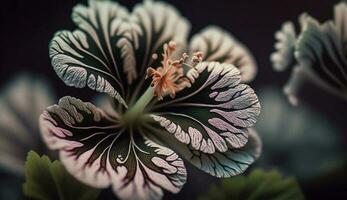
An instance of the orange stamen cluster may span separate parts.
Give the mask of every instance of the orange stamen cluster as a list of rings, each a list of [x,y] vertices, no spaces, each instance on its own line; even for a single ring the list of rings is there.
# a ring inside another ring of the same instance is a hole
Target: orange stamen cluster
[[[185,63],[188,57],[187,53],[183,53],[181,57],[177,59],[172,59],[173,54],[176,50],[176,43],[172,41],[168,43],[164,44],[163,50],[164,50],[162,55],[163,59],[161,62],[162,66],[158,67],[155,69],[150,66],[147,70],[147,77],[152,77],[151,87],[154,87],[154,95],[159,99],[157,100],[162,100],[164,96],[169,95],[174,98],[177,92],[185,88],[192,86],[189,80],[184,74],[183,65],[192,66]],[[202,53],[200,52],[193,53],[192,62],[195,63],[201,62],[202,58]],[[158,58],[158,54],[153,54],[152,57],[154,60]]]

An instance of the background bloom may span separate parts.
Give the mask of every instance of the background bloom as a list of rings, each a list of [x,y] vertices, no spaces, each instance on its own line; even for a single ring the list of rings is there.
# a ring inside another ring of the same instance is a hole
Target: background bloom
[[[0,199],[20,200],[24,198],[22,194],[22,187],[24,175],[24,165],[26,158],[28,152],[33,149],[43,154],[44,153],[54,157],[53,153],[50,153],[41,139],[37,119],[47,106],[54,102],[55,97],[46,81],[42,80],[40,76],[24,73],[18,75],[8,82],[1,91],[0,96],[0,172],[1,177],[0,186]]]
[[[334,13],[334,20],[320,23],[315,19],[306,14],[300,16],[301,33],[295,38],[296,33],[290,22],[287,22],[277,34],[279,36],[278,41],[275,46],[277,50],[271,56],[275,70],[285,68],[290,62],[293,67],[291,77],[284,89],[291,103],[298,104],[297,94],[305,81],[311,81],[331,93],[344,99],[347,99],[347,68],[346,47],[345,43],[346,37],[345,25],[347,22],[346,11],[347,13],[347,6],[344,1],[335,6]]]
[[[0,163],[2,167],[18,175],[23,175],[24,169],[24,165],[28,151],[35,150],[41,153],[48,153],[48,151],[41,139],[37,119],[46,107],[54,102],[55,97],[52,93],[50,88],[47,83],[38,76],[27,74],[21,74],[11,81],[2,91],[0,97],[0,139],[1,143],[0,148]]]

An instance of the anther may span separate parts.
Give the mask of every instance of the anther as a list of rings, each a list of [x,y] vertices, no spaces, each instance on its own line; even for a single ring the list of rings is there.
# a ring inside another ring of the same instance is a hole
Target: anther
[[[199,51],[197,53],[196,51],[193,55],[192,60],[194,63],[198,63],[202,61],[202,59],[203,53]]]
[[[158,54],[157,53],[153,53],[152,55],[152,59],[155,60],[159,59],[158,58]]]
[[[171,51],[175,51],[176,49],[176,45],[177,47],[176,42],[172,41],[170,41],[168,45]]]
[[[180,60],[176,60],[172,62],[171,65],[175,67],[179,66],[180,62],[181,64]]]
[[[147,74],[146,78],[150,77],[152,78],[151,87],[154,87],[154,94],[160,101],[165,95],[169,95],[171,98],[175,98],[176,92],[180,91],[186,87],[190,87],[191,83],[189,79],[185,77],[183,68],[183,65],[188,65],[186,66],[194,67],[184,62],[189,58],[188,53],[183,53],[181,57],[176,59],[172,58],[176,50],[177,46],[174,41],[169,41],[171,42],[163,44],[163,50],[161,64],[162,65],[154,69],[150,67],[147,70]],[[193,62],[197,63],[202,61],[202,52],[195,52],[192,58]],[[154,60],[159,58],[157,54],[153,54],[152,57]]]

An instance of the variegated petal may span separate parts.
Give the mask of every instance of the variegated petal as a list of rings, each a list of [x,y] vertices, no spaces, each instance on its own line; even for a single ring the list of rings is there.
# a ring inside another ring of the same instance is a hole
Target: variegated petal
[[[247,48],[235,38],[227,32],[218,27],[212,26],[206,28],[200,33],[195,35],[192,39],[190,45],[190,49],[192,52],[201,51],[203,54],[203,61],[215,61],[223,63],[227,63],[235,65],[240,71],[242,76],[242,82],[249,82],[253,80],[257,72],[257,66],[255,60],[253,56]]]
[[[249,136],[248,143],[243,148],[237,149],[229,149],[225,152],[216,152],[212,154],[205,153],[201,151],[198,151],[188,145],[175,140],[174,135],[170,134],[157,125],[153,125],[146,127],[153,132],[150,136],[154,140],[160,143],[167,145],[180,155],[183,158],[188,161],[196,167],[209,174],[216,177],[222,178],[226,178],[234,176],[241,174],[248,169],[249,166],[260,156],[262,145],[261,141],[258,135],[254,129],[249,129]]]
[[[148,0],[145,1],[135,6],[131,15],[130,20],[132,27],[132,39],[135,47],[136,47],[135,51],[137,66],[136,70],[138,74],[138,79],[136,84],[136,88],[131,88],[132,100],[135,100],[138,95],[140,95],[145,81],[146,71],[149,66],[156,68],[161,65],[159,59],[153,61],[152,56],[155,52],[160,57],[162,53],[164,44],[174,40],[177,43],[178,49],[184,49],[186,45],[190,26],[189,22],[182,16],[176,8],[164,2]]]
[[[141,131],[136,130],[124,129],[120,125],[116,116],[108,114],[90,103],[86,103],[71,97],[65,97],[60,100],[59,104],[48,108],[46,112],[40,117],[40,124],[43,137],[50,148],[59,150],[61,160],[69,172],[79,180],[93,187],[104,188],[111,186],[120,199],[139,199],[144,200],[161,199],[163,193],[162,189],[175,193],[179,191],[186,181],[186,170],[183,162],[181,158],[171,150],[157,144],[145,137]]]
[[[134,51],[131,41],[126,37],[129,31],[129,25],[123,21],[128,15],[128,11],[117,3],[106,1],[89,0],[89,6],[78,5],[74,8],[72,16],[73,21],[78,25],[79,29],[72,32],[68,31],[61,31],[56,33],[50,44],[49,53],[53,67],[58,75],[67,85],[79,88],[88,87],[95,91],[107,93],[124,105],[127,106],[124,100],[125,90],[124,86],[128,83],[130,84],[134,78],[135,74],[135,62]]]
[[[240,84],[241,78],[239,70],[234,65],[215,62],[202,62],[187,72],[187,76],[192,83],[192,86],[178,93],[175,99],[166,98],[157,105],[153,107],[153,114],[150,116],[156,121],[178,140],[193,149],[208,154],[213,154],[217,152],[226,152],[228,149],[241,148],[246,145],[248,138],[248,129],[254,125],[260,112],[260,105],[257,97],[253,90],[248,86],[244,84]]]
[[[145,137],[139,132],[134,132],[134,134],[128,135],[130,134],[123,133],[119,139],[122,143],[121,147],[130,147],[127,149],[119,149],[115,144],[114,149],[116,150],[111,149],[114,157],[118,156],[118,158],[110,161],[111,165],[116,172],[110,175],[114,181],[113,188],[114,192],[122,199],[133,200],[157,200],[162,198],[163,194],[162,188],[173,193],[178,193],[186,182],[187,173],[182,159],[175,153],[171,150],[152,141]]]

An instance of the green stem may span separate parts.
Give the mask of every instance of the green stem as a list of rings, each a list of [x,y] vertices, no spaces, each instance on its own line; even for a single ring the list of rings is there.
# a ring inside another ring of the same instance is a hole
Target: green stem
[[[131,108],[127,111],[124,117],[125,121],[128,122],[132,122],[136,121],[137,118],[142,115],[147,105],[150,103],[154,96],[154,88],[150,86],[145,92]]]

